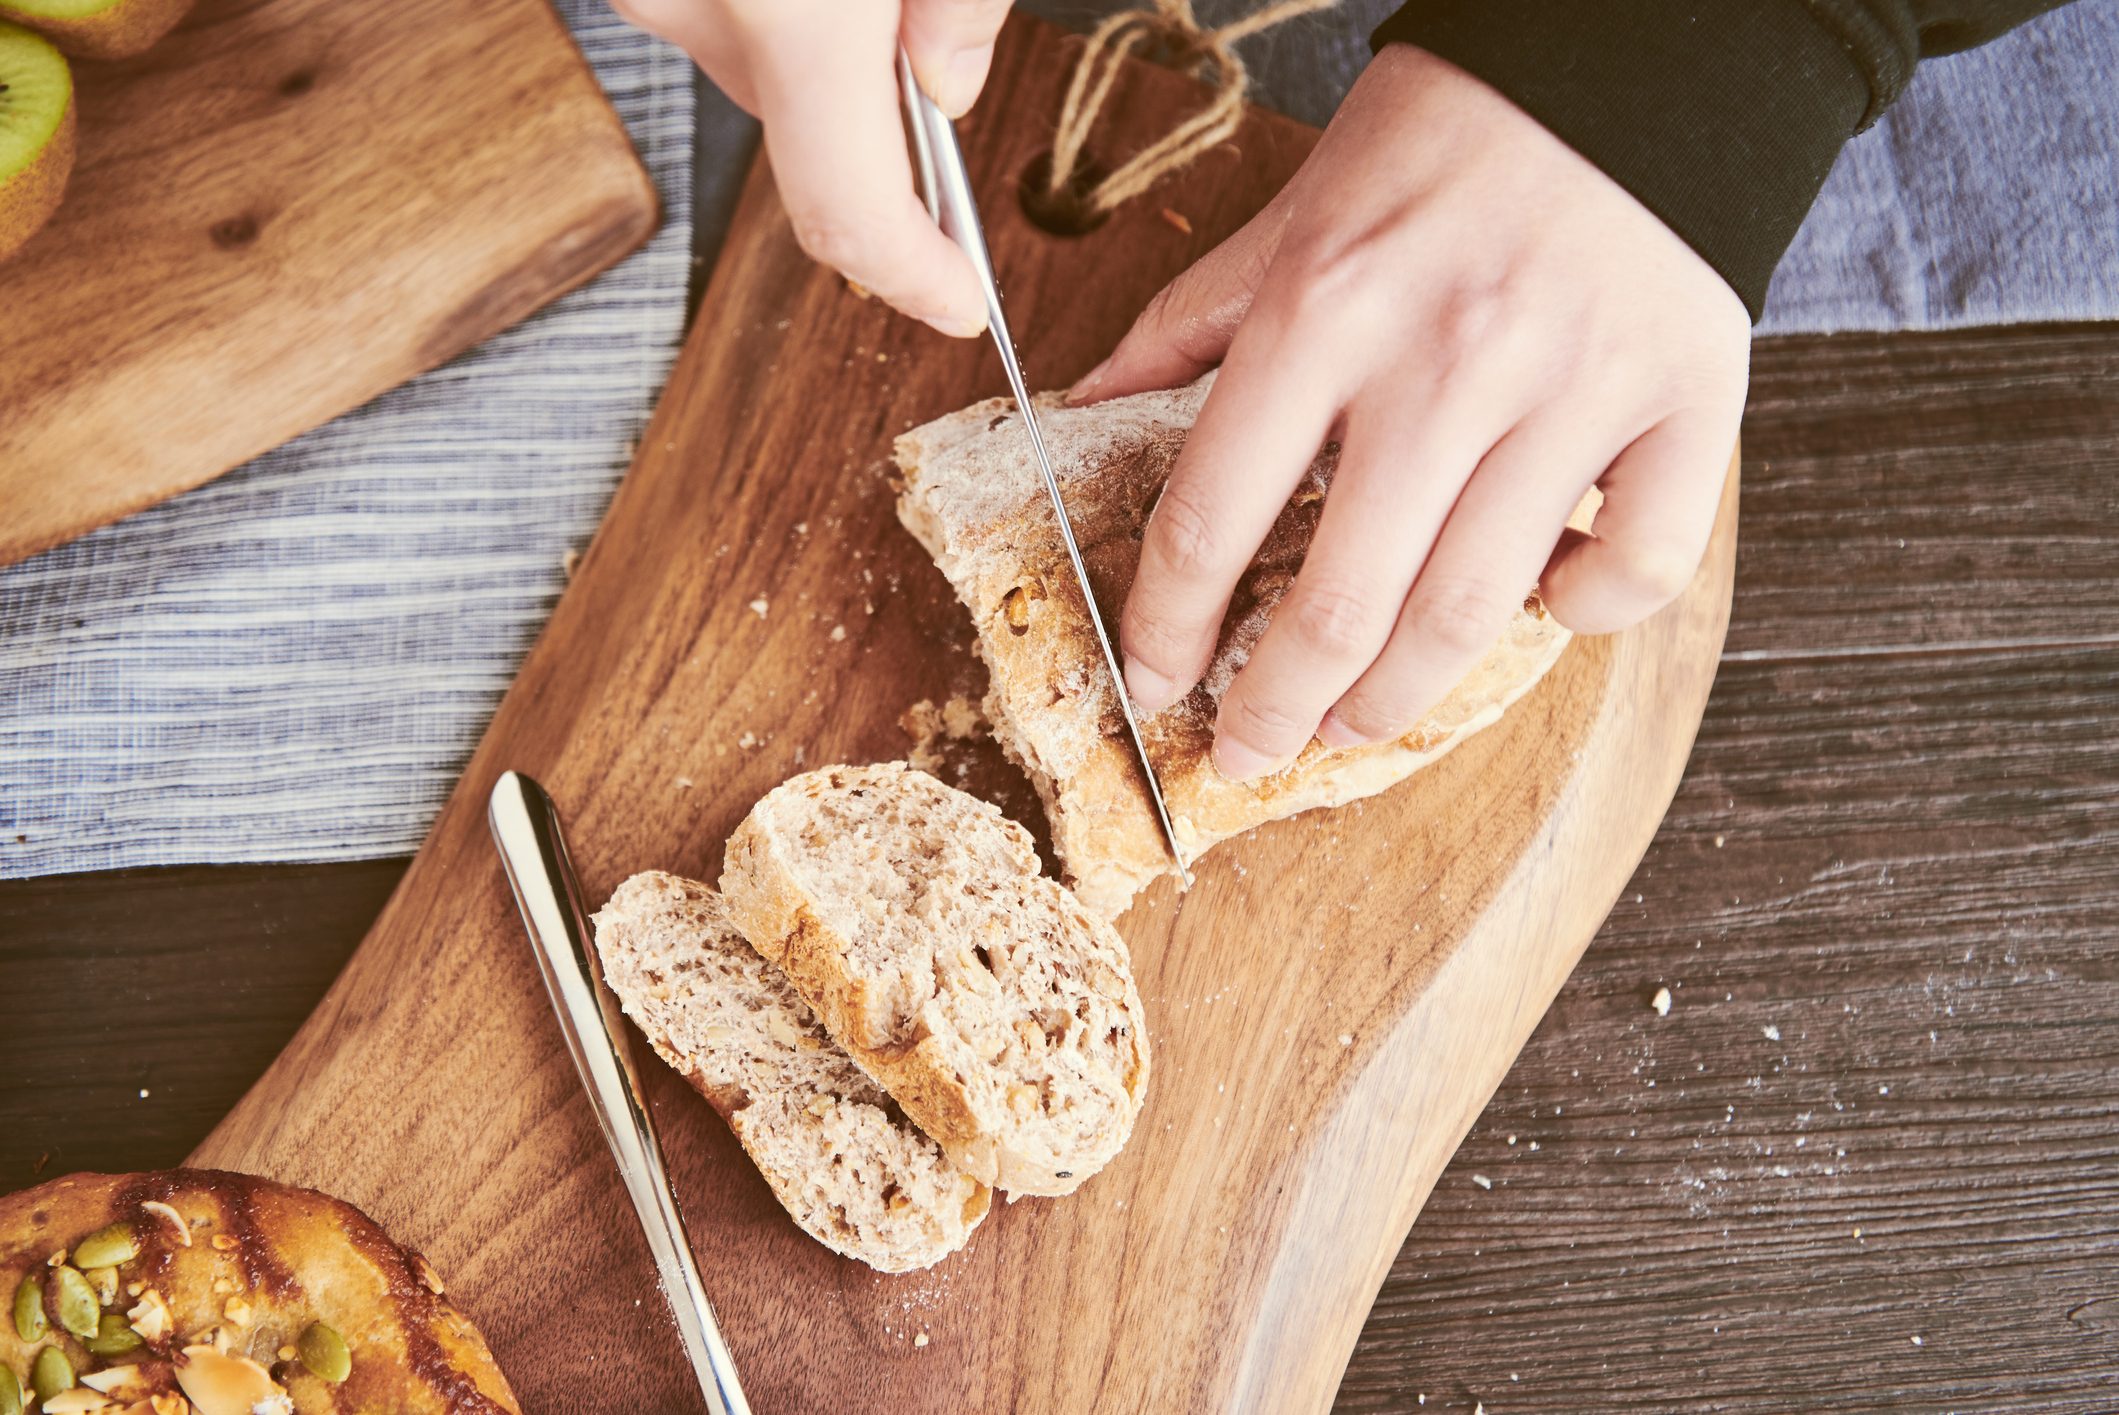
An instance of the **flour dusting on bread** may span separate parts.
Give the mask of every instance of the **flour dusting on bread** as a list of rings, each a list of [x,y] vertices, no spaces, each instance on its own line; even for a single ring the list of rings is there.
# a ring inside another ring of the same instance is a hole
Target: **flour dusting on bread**
[[[1109,918],[1124,910],[1140,887],[1173,869],[1028,443],[1013,405],[995,398],[914,429],[897,440],[900,519],[930,552],[970,611],[991,684],[984,706],[997,738],[1040,791],[1069,885],[1086,904]],[[1289,767],[1257,782],[1231,783],[1211,763],[1212,730],[1220,701],[1292,584],[1319,521],[1338,453],[1321,449],[1237,588],[1216,654],[1200,685],[1178,703],[1142,720],[1143,735],[1188,860],[1243,830],[1311,808],[1340,804],[1387,789],[1490,723],[1553,667],[1570,637],[1532,594],[1473,672],[1413,728],[1394,740],[1333,752],[1313,740]],[[1042,397],[1040,423],[1103,618],[1114,626],[1133,578],[1143,529],[1212,382],[1212,374],[1184,388],[1139,394],[1079,409]]]

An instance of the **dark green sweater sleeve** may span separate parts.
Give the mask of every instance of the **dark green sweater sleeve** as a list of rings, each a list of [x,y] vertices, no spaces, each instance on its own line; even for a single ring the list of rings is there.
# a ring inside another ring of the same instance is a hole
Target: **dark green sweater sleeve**
[[[1491,84],[1631,192],[1723,275],[1758,319],[1771,275],[1847,139],[1875,121],[1904,88],[1920,58],[1971,47],[2060,4],[2063,0],[1412,0],[1375,31],[1374,44],[1408,42],[1448,60]]]

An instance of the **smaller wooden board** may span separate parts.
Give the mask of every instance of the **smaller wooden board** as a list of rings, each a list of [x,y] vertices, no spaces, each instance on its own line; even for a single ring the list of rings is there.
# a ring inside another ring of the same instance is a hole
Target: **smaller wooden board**
[[[313,0],[208,0],[148,54],[116,64],[76,63],[80,151],[66,200],[55,219],[0,271],[0,561],[10,563],[195,486],[457,354],[618,260],[646,239],[657,219],[654,189],[588,67],[545,0],[401,0],[388,6]]]

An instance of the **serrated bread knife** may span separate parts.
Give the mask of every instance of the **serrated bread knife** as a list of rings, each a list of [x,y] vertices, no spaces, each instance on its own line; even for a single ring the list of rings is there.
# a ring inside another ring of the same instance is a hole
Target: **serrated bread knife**
[[[498,779],[488,800],[490,826],[566,1042],[644,1232],[681,1340],[711,1415],[751,1415],[707,1297],[669,1182],[642,1084],[623,1039],[624,1021],[615,997],[602,985],[580,888],[552,799],[536,781],[510,770]]]
[[[1193,883],[1124,682],[1122,668],[1098,607],[1005,318],[1001,298],[965,164],[952,122],[919,86],[906,53],[899,50],[898,72],[922,197],[941,230],[963,250],[981,281],[986,301],[989,328],[1021,416],[1075,576],[1110,675],[1113,690],[1167,844],[1186,888]]]

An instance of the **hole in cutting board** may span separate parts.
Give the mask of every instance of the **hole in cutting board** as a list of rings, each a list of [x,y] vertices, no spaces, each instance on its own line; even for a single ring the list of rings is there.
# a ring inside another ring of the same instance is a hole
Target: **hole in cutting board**
[[[1108,221],[1109,213],[1092,210],[1087,201],[1089,193],[1109,172],[1092,157],[1084,156],[1067,184],[1056,194],[1047,191],[1053,154],[1047,149],[1030,160],[1018,180],[1018,199],[1025,214],[1032,223],[1050,234],[1068,237],[1084,235]]]

